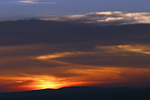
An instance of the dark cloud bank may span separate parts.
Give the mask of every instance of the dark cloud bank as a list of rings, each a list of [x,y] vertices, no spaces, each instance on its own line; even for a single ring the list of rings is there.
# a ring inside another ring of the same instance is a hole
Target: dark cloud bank
[[[149,55],[150,49],[147,48],[150,46],[150,24],[141,24],[119,25],[110,25],[102,26],[98,24],[93,24],[81,23],[73,21],[47,21],[32,19],[27,20],[23,20],[11,21],[0,22],[0,35],[1,57],[18,56],[32,56],[49,55],[54,53],[73,52],[83,52],[83,54],[62,57],[54,58],[56,59],[73,63],[85,64],[107,66],[122,66],[129,67],[127,66],[138,67],[149,67],[150,64],[148,59],[150,58]],[[118,50],[114,50],[115,47]]]
[[[18,45],[35,44],[42,43],[59,44],[68,43],[66,44],[73,43],[78,43],[82,44],[83,43],[95,45],[99,44],[106,45],[111,45],[129,43],[144,43],[149,44],[150,33],[149,24],[143,24],[123,25],[119,25],[111,26],[113,25],[105,26],[100,26],[93,24],[76,23],[68,22],[61,22],[36,20],[32,19],[33,20],[23,20],[3,22],[0,23],[0,38],[1,42],[0,44],[1,46],[12,45]]]

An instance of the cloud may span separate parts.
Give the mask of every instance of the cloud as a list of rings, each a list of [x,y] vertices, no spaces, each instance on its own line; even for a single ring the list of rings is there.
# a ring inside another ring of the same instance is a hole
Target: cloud
[[[28,68],[32,66],[43,68],[49,68],[69,66],[91,66],[104,67],[102,66],[111,67],[149,67],[150,63],[149,62],[149,56],[150,48],[149,50],[150,42],[150,25],[148,24],[120,25],[114,26],[110,25],[102,26],[90,24],[80,23],[73,23],[77,21],[70,21],[45,21],[32,19],[30,20],[20,20],[1,22],[0,25],[1,28],[0,33],[4,33],[0,37],[1,42],[0,43],[0,47],[1,69],[11,68],[15,68],[24,67]],[[100,15],[109,15],[113,13],[108,12],[104,13],[97,13]],[[122,12],[117,12],[113,14],[116,15],[120,14]],[[127,16],[133,16],[131,13]],[[77,17],[73,16],[73,19]],[[76,16],[79,18],[80,16]],[[82,16],[83,18],[86,16]],[[113,19],[109,19],[112,21]]]
[[[146,23],[146,24],[150,23],[150,12],[134,12],[130,13],[126,12],[116,11],[110,12],[112,11],[107,11],[105,12],[93,12],[85,14],[73,15],[66,16],[62,18],[61,16],[61,18],[57,18],[58,21],[62,20],[63,21],[75,21],[87,23],[96,23],[100,25],[118,25],[133,24],[139,24]],[[44,20],[49,20],[47,19],[41,19]]]
[[[38,3],[34,1],[36,0],[24,0],[20,1],[16,1],[19,3],[32,4],[36,4]]]
[[[127,45],[123,45],[109,46],[98,46],[97,48],[101,50],[103,50],[108,53],[125,53],[123,54],[128,53],[126,54],[131,53],[138,53],[150,55],[150,47],[149,49],[150,45],[142,45],[138,44],[140,45],[136,44],[125,44]]]
[[[56,53],[51,55],[47,55],[41,56],[36,57],[36,59],[41,60],[52,59],[64,57],[74,56],[81,55],[90,54],[94,54],[96,52],[63,52],[61,53]]]
[[[77,23],[75,23],[71,21],[67,22],[63,21],[64,22],[55,21],[51,21],[31,20],[17,20],[19,21],[1,22],[0,26],[1,28],[0,33],[5,33],[0,36],[1,41],[0,44],[1,46],[12,45],[21,45],[42,44],[51,44],[55,45],[56,44],[63,45],[67,44],[73,47],[71,44],[78,46],[77,48],[74,48],[74,50],[88,48],[85,50],[89,50],[88,46],[91,47],[99,43],[104,45],[129,43],[134,42],[134,43],[149,44],[150,42],[150,34],[149,36],[150,28],[149,30],[150,25],[149,24],[145,25],[135,25],[137,24],[131,25],[124,25],[112,26],[114,25],[108,26],[100,26],[91,24],[87,24],[79,23],[75,21]],[[61,49],[62,50],[65,48]]]
[[[84,15],[79,15],[67,16],[63,18],[54,18],[49,21],[43,19],[41,20],[34,19],[24,20],[16,20],[10,21],[0,22],[0,39],[0,76],[3,76],[3,78],[8,78],[7,80],[3,79],[0,80],[7,83],[6,85],[10,85],[10,86],[15,84],[21,86],[20,82],[26,83],[34,83],[38,78],[39,80],[43,79],[42,75],[43,76],[56,77],[59,81],[59,78],[68,80],[70,84],[71,83],[82,82],[88,84],[107,85],[112,86],[112,84],[121,84],[117,86],[130,86],[130,83],[136,83],[136,81],[140,84],[149,83],[150,61],[149,62],[150,56],[150,24],[142,24],[122,25],[123,23],[130,24],[131,20],[125,21],[123,17],[125,13],[121,12],[95,12],[95,16],[92,12]],[[141,13],[129,13],[125,15],[133,19],[137,16],[141,16]],[[29,77],[25,77],[21,74],[26,74],[30,75],[28,80],[21,80]],[[86,22],[97,23],[101,23],[101,25],[93,24],[85,24]],[[15,80],[10,80],[14,77]],[[148,15],[143,13],[144,16]],[[17,77],[21,78],[16,80]],[[11,81],[13,83],[8,83]],[[104,21],[107,19],[107,22]],[[33,75],[37,75],[36,77]],[[80,83],[77,85],[81,85]]]
[[[51,61],[55,62],[59,64],[74,65],[78,66],[85,65],[89,66],[88,65],[100,67],[106,66],[105,67],[141,67],[149,67],[149,60],[148,62],[150,52],[149,45],[133,44],[126,44],[124,45],[110,45],[105,46],[101,45],[102,46],[96,46],[95,49],[92,50],[88,52],[79,52],[81,51],[75,52],[67,52],[53,53],[48,55],[44,55],[36,57],[36,59],[42,61],[47,61],[45,62]],[[142,63],[145,62],[144,64]],[[138,62],[139,61],[141,62]]]
[[[37,4],[55,4],[55,2],[45,2],[41,1],[43,2],[36,0],[21,0],[17,1],[11,2],[14,3],[22,5]]]

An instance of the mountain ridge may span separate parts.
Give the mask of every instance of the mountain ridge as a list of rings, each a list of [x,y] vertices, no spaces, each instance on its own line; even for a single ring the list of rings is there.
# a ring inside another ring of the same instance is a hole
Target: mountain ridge
[[[0,93],[0,99],[3,100],[141,100],[141,99],[145,100],[149,100],[150,98],[150,88],[141,88],[123,87],[112,88],[94,87],[63,87],[65,88],[55,89],[45,89],[41,90],[27,91],[22,92],[6,93]]]

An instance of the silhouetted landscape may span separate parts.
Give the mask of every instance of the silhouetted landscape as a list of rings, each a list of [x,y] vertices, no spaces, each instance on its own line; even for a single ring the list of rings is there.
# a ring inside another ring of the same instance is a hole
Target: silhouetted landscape
[[[39,90],[35,91],[18,92],[12,93],[0,93],[0,96],[1,100],[149,100],[150,98],[150,88],[107,88],[89,87],[67,87],[56,90],[52,89]]]

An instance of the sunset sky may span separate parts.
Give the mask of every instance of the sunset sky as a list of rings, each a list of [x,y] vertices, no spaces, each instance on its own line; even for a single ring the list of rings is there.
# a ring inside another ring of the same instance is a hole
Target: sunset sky
[[[114,0],[66,0],[1,0],[0,3],[0,72],[0,92],[13,92],[20,91],[37,90],[49,88],[57,89],[62,87],[79,86],[109,87],[150,87],[150,18],[149,5],[150,1],[146,0]],[[36,19],[29,19],[34,18]]]

